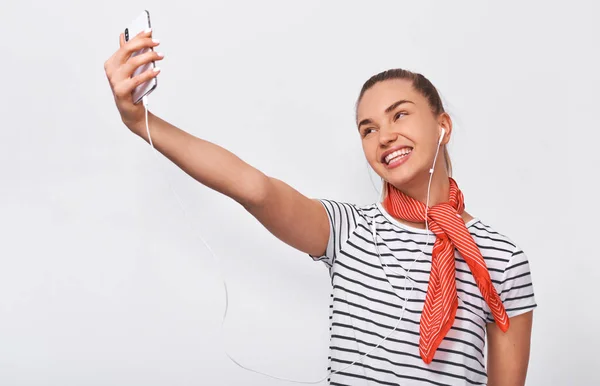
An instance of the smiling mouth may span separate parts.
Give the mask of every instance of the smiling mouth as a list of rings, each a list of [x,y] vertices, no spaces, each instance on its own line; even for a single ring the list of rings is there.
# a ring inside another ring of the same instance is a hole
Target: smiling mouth
[[[387,165],[391,165],[390,164],[398,161],[405,157],[406,157],[412,152],[413,148],[409,147],[405,147],[405,148],[400,149],[393,152],[387,155],[383,158],[383,163]]]

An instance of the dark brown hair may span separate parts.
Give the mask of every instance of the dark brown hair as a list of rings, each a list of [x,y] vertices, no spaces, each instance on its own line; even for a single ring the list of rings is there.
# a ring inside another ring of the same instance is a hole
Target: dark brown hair
[[[445,111],[442,101],[436,88],[428,79],[421,74],[402,69],[390,69],[377,74],[373,76],[364,83],[360,92],[356,105],[356,109],[365,93],[376,84],[387,80],[400,79],[407,80],[411,82],[414,89],[422,94],[427,100],[432,112],[436,117],[445,112]],[[451,177],[452,173],[452,167],[450,157],[446,146],[444,148],[444,153],[447,172]]]

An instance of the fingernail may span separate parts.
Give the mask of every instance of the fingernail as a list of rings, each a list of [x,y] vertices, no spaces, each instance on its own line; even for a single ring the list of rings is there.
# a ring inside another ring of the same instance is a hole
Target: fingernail
[[[164,54],[162,52],[158,52],[157,55],[162,58],[163,56],[164,58]]]
[[[159,72],[160,71],[160,67],[154,67],[153,71],[155,72]]]
[[[152,39],[152,42],[156,44],[159,44],[159,40],[157,39]]]
[[[148,28],[143,31],[146,33],[148,33],[152,31],[152,29],[150,28]]]

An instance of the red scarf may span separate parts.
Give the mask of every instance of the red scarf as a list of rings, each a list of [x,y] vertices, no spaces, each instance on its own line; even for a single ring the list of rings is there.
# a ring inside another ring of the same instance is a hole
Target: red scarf
[[[478,248],[460,216],[464,210],[464,197],[454,179],[450,178],[450,187],[449,202],[441,203],[429,208],[427,212],[429,229],[437,236],[433,248],[431,271],[423,310],[420,321],[420,354],[425,363],[430,363],[438,347],[453,324],[458,305],[458,297],[456,287],[454,250],[457,249],[469,267],[483,297],[487,303],[498,326],[505,332],[509,326],[509,320],[502,302],[492,282],[485,262]],[[425,204],[410,197],[388,183],[388,193],[383,204],[388,213],[396,218],[414,222],[425,222]]]

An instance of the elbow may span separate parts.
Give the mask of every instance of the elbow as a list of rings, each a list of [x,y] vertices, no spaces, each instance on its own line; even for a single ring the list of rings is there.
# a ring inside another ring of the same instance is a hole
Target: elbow
[[[271,183],[271,178],[258,170],[253,171],[255,172],[249,174],[239,186],[241,190],[239,196],[238,203],[248,210],[254,208],[261,207],[268,199],[272,184]]]

